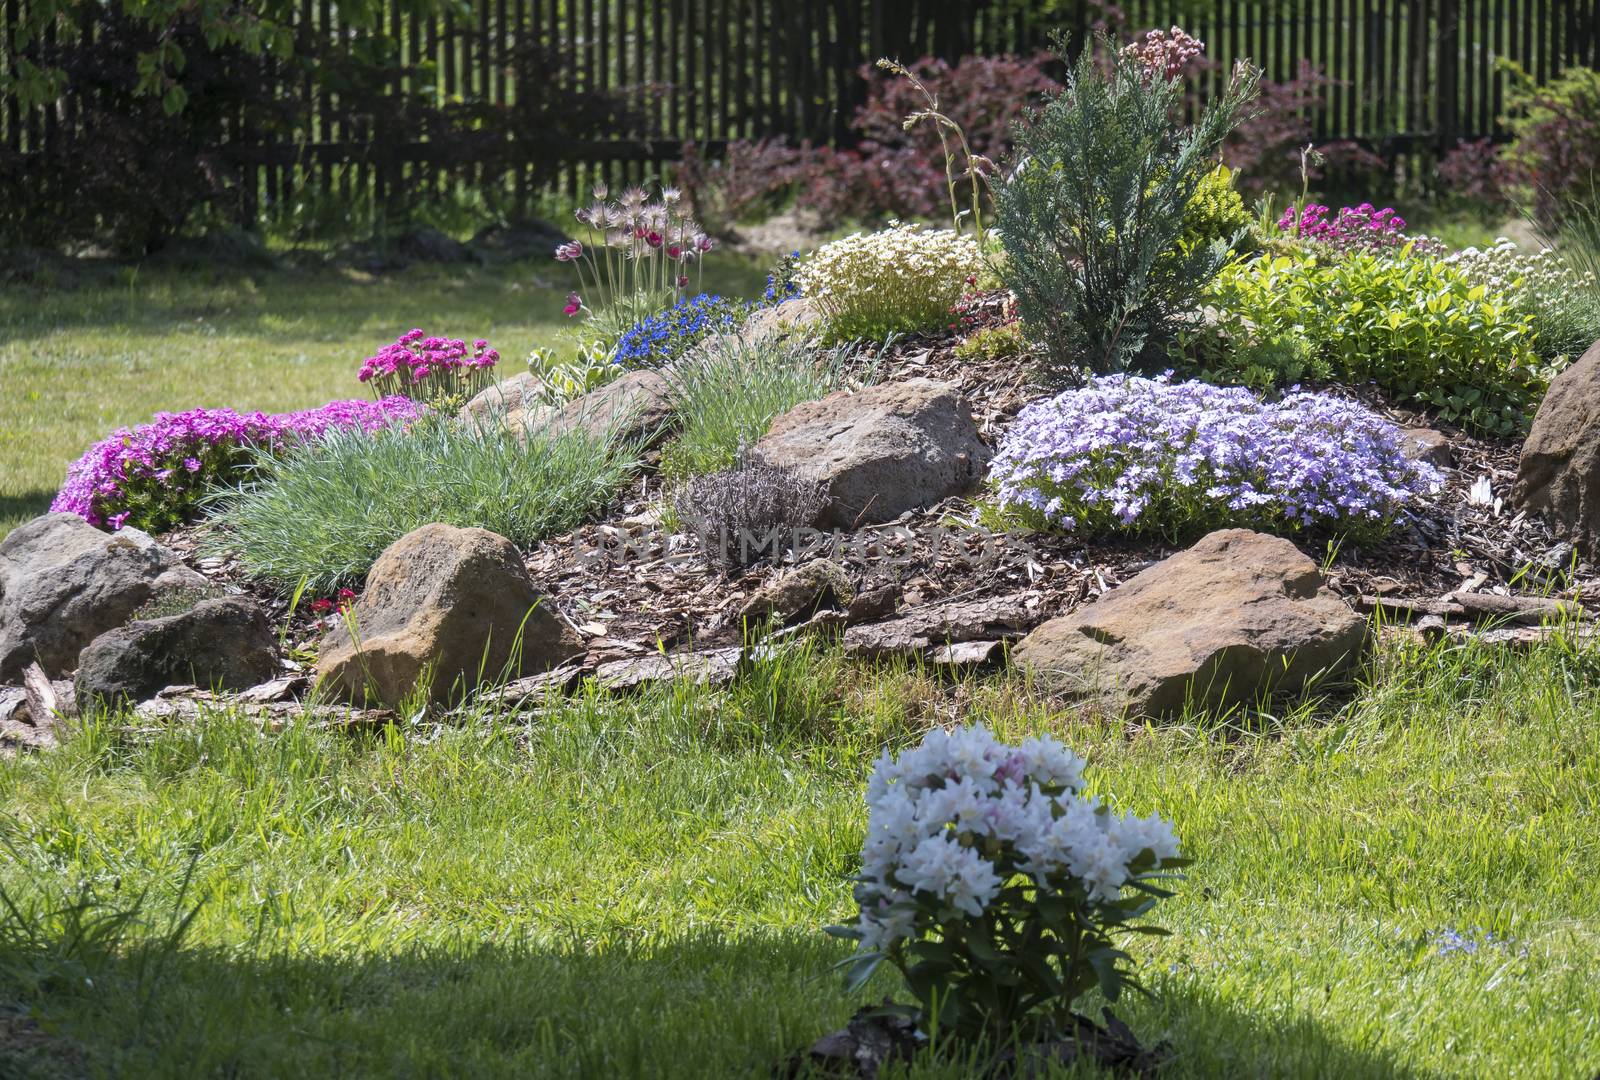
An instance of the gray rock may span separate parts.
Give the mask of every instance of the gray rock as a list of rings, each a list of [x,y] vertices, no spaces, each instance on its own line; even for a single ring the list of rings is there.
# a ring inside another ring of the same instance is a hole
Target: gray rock
[[[0,681],[14,681],[31,661],[37,660],[47,675],[54,677],[69,673],[78,663],[79,654],[95,637],[124,624],[136,610],[150,600],[174,590],[204,591],[210,587],[205,579],[182,565],[178,556],[138,529],[126,528],[114,533],[102,532],[74,514],[54,513],[26,522],[0,542]]]
[[[1454,456],[1452,447],[1447,437],[1435,429],[1422,427],[1404,429],[1402,432],[1404,451],[1409,459],[1426,463],[1441,468],[1449,468],[1454,466]]]
[[[481,391],[463,406],[459,415],[461,420],[470,424],[491,423],[515,413],[541,406],[540,392],[543,386],[542,380],[531,372],[524,370]]]
[[[1042,624],[1015,646],[1012,658],[1070,697],[1092,701],[1114,714],[1160,717],[1181,711],[1188,701],[1211,708],[1252,702],[1267,691],[1301,689],[1318,674],[1339,672],[1359,657],[1365,641],[1366,621],[1326,587],[1315,563],[1287,540],[1241,529],[1213,532],[1192,547],[1141,572],[1094,603]]]
[[[458,700],[484,679],[519,678],[545,671],[584,652],[583,643],[534,585],[513,543],[485,529],[463,529],[436,522],[410,532],[385,550],[369,572],[364,590],[348,613],[359,635],[354,639],[343,621],[326,638],[316,668],[320,686],[360,703],[370,700],[396,706],[413,690],[426,671],[431,673],[431,698],[438,703]]]
[[[953,386],[920,378],[871,387],[857,392],[841,392],[801,405],[778,418],[754,449],[757,455],[820,485],[829,501],[819,520],[820,527],[849,529],[892,521],[900,514],[970,490],[981,479],[989,454],[980,439],[968,405]]]
[[[511,430],[521,432],[545,431],[557,435],[578,431],[596,439],[608,436],[622,442],[636,441],[645,449],[657,446],[671,434],[676,415],[671,384],[661,373],[651,370],[637,370],[626,374],[559,407],[554,407],[531,400],[505,413],[503,422]]]
[[[1580,360],[1556,377],[1538,410],[1522,450],[1511,501],[1520,508],[1543,515],[1565,535],[1587,559],[1600,559],[1600,341],[1586,351]]]
[[[788,570],[756,590],[740,609],[740,620],[746,622],[761,622],[775,615],[784,622],[808,616],[824,608],[847,608],[854,598],[854,590],[843,568],[832,560],[816,560]]]
[[[277,669],[277,643],[266,615],[257,604],[240,596],[206,600],[185,613],[150,619],[139,619],[97,637],[82,653],[74,683],[75,695],[82,708],[125,701],[136,704],[150,699],[170,685],[192,685],[208,689],[243,690],[269,679]]]

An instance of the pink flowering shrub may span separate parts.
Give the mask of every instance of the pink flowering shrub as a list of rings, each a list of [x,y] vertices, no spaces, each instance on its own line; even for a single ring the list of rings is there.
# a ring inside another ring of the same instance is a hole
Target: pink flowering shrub
[[[377,398],[381,399],[399,395],[413,400],[430,401],[448,397],[471,397],[493,382],[492,370],[500,355],[483,339],[477,339],[469,349],[466,341],[426,335],[421,329],[412,329],[395,341],[364,361],[358,376],[361,382],[370,384]]]
[[[1278,222],[1278,229],[1301,240],[1323,245],[1339,252],[1356,251],[1378,252],[1402,249],[1409,243],[1417,253],[1439,253],[1441,245],[1427,237],[1411,237],[1404,232],[1406,221],[1390,207],[1378,209],[1367,201],[1356,207],[1343,207],[1334,215],[1326,205],[1310,203],[1299,209],[1292,204],[1285,209]]]
[[[374,402],[357,400],[332,402],[319,408],[284,414],[239,414],[228,408],[157,414],[150,423],[120,429],[93,446],[71,468],[50,510],[77,514],[93,525],[116,530],[128,525],[156,532],[188,521],[208,490],[228,480],[251,461],[253,447],[273,451],[316,440],[335,428],[370,431],[417,418],[423,409],[405,396],[393,396]]]
[[[1152,75],[1159,75],[1171,81],[1180,78],[1190,64],[1200,59],[1204,50],[1204,43],[1174,24],[1168,32],[1157,29],[1146,31],[1122,49],[1123,55],[1138,59]]]

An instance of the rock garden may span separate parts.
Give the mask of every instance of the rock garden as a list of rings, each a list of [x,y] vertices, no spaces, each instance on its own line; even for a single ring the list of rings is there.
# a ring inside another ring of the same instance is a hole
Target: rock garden
[[[753,299],[705,293],[701,275],[724,254],[690,194],[668,184],[593,187],[542,273],[565,276],[567,337],[531,349],[457,326],[410,329],[349,363],[350,399],[280,415],[195,407],[113,431],[71,465],[51,508],[0,538],[0,839],[25,871],[0,876],[9,925],[0,971],[22,1033],[71,1015],[51,1067],[158,1074],[175,1065],[148,1022],[213,1071],[601,1075],[1523,1075],[1589,1075],[1600,1066],[1583,957],[1595,958],[1596,652],[1600,629],[1600,212],[1572,204],[1542,222],[1542,243],[1461,249],[1409,228],[1392,208],[1246,200],[1220,149],[1260,109],[1260,72],[1237,67],[1201,108],[1184,102],[1201,43],[1175,28],[1061,57],[1064,83],[1039,95],[1000,161],[977,154],[934,99],[906,121],[940,126],[948,208],[824,238],[776,263]],[[1405,1053],[1452,1043],[1424,1014],[1481,991],[1540,1050]],[[222,1016],[271,1050],[193,1032],[181,1016],[217,993]],[[391,1044],[344,1026],[364,1008],[394,1031]],[[461,1010],[409,988],[464,980]],[[499,987],[539,1022],[523,1028],[493,1005]],[[500,1042],[466,1017],[476,1008],[516,1030]],[[460,1037],[408,1033],[407,1007]],[[470,972],[445,943],[453,926],[472,938]],[[1363,994],[1384,1000],[1382,1018],[1355,1020]],[[733,1033],[696,1047],[729,1006]],[[584,988],[611,980],[618,998],[602,1006]],[[280,1038],[345,1048],[286,1052]],[[138,1029],[119,1050],[97,1030]],[[103,978],[121,1003],[90,1005]]]

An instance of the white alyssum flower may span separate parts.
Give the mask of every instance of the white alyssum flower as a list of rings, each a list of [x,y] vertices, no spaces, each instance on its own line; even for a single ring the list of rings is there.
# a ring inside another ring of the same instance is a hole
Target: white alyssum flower
[[[1049,736],[1034,737],[1014,747],[1000,742],[981,724],[950,731],[934,730],[919,746],[896,757],[880,755],[867,786],[869,817],[858,890],[860,946],[866,952],[880,952],[918,933],[919,901],[936,900],[970,918],[981,918],[1012,875],[1026,875],[1039,893],[1083,894],[1091,903],[1116,899],[1139,859],[1145,868],[1179,856],[1172,825],[1157,816],[1118,816],[1098,799],[1082,795],[1083,760]]]

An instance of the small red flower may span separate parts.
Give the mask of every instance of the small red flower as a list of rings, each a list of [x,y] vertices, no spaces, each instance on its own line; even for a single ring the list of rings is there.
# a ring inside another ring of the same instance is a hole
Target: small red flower
[[[320,598],[313,601],[310,606],[310,610],[317,615],[321,616],[325,615],[334,610],[334,602],[326,598]]]
[[[677,287],[686,287],[689,283],[689,276],[679,275],[676,280]]]
[[[570,293],[565,306],[562,312],[569,317],[578,314],[582,309],[582,301],[578,294],[574,293]]]

